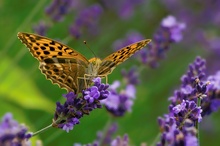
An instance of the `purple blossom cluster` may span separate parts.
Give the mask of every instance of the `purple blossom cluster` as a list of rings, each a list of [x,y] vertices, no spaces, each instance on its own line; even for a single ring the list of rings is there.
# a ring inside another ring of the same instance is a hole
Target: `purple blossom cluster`
[[[169,98],[173,105],[176,105],[176,103],[180,103],[184,100],[193,100],[196,102],[199,94],[199,96],[206,94],[206,88],[208,83],[205,81],[206,69],[206,61],[203,59],[199,57],[197,57],[193,63],[189,65],[189,69],[188,69],[187,73],[182,76],[181,79],[182,82],[181,87],[179,90],[175,90],[173,96]]]
[[[165,0],[167,1],[162,0],[162,1],[167,8],[168,8],[170,12],[174,14],[185,22],[186,22],[188,27],[186,33],[191,35],[187,38],[185,39],[191,42],[189,43],[190,45],[192,42],[199,41],[200,45],[201,43],[201,37],[203,37],[204,36],[200,34],[205,34],[209,33],[208,29],[203,29],[208,26],[217,27],[220,23],[220,19],[219,21],[220,15],[219,9],[220,7],[220,2],[216,0],[210,1],[199,1],[195,2],[189,1],[185,1]],[[197,2],[200,6],[195,9],[195,7],[194,7]],[[206,37],[206,41],[209,41],[210,37]],[[211,45],[210,47],[206,47],[211,49]],[[214,34],[213,32],[212,35]]]
[[[126,134],[122,137],[118,136],[118,137],[114,139],[111,143],[111,146],[129,146],[129,139],[127,134]]]
[[[118,81],[114,81],[114,83],[110,85],[109,90],[109,97],[101,101],[101,103],[105,105],[106,108],[112,115],[117,116],[122,116],[127,112],[131,112],[132,108],[131,110],[136,94],[136,89],[135,84],[136,86],[139,82],[137,68],[134,67],[129,70],[130,71],[122,70],[122,74],[123,78],[122,82]]]
[[[201,104],[203,111],[202,115],[205,116],[203,115],[208,115],[219,110],[220,106],[220,71],[217,71],[217,73],[208,77],[207,79],[210,83],[210,84],[207,88],[207,98],[205,98],[203,99]]]
[[[154,68],[157,67],[158,67],[158,61],[164,58],[165,56],[166,51],[169,50],[171,44],[179,42],[182,38],[182,33],[185,28],[185,24],[177,21],[175,17],[173,16],[167,16],[167,17],[163,19],[160,26],[156,31],[153,36],[152,43],[148,46],[148,50],[145,51],[147,52],[142,52],[142,62],[146,64],[150,64],[148,65]]]
[[[78,5],[79,1],[77,0],[53,0],[50,5],[46,7],[45,12],[53,21],[62,21],[64,19],[65,15],[69,13],[72,9]]]
[[[122,116],[127,112],[131,112],[132,108],[131,110],[135,97],[136,99],[136,88],[135,86],[138,82],[137,83],[138,79],[137,70],[134,69],[136,68],[131,68],[127,73],[124,69],[123,72],[122,71],[123,75],[124,82],[116,81],[112,82],[114,83],[110,85],[109,89],[110,93],[108,98],[104,100],[101,101],[101,103],[105,105],[106,108],[112,115],[117,116]],[[117,90],[120,88],[120,91]],[[124,85],[121,84],[124,83]]]
[[[158,122],[162,133],[161,135],[161,139],[158,145],[188,145],[197,146],[198,144],[197,133],[198,123],[201,122],[204,116],[209,114],[218,110],[220,106],[218,91],[220,86],[220,73],[218,72],[214,75],[206,78],[206,61],[198,56],[193,63],[189,65],[189,68],[186,74],[182,76],[181,80],[182,82],[180,89],[176,90],[175,91],[173,96],[168,99],[172,102],[169,107],[169,114],[165,115],[164,118],[158,118]]]
[[[94,84],[94,85],[87,89],[82,92],[83,96],[81,97],[77,97],[77,95],[72,92],[66,93],[68,94],[63,95],[66,99],[66,101],[63,105],[59,102],[57,102],[56,107],[56,112],[55,112],[52,126],[60,128],[68,132],[73,129],[76,124],[79,124],[79,120],[84,114],[89,115],[89,113],[93,110],[97,108],[101,108],[102,107],[100,103],[100,101],[105,99],[109,96],[109,91],[106,90],[109,86],[109,85],[101,83],[101,79],[98,77],[93,80]]]
[[[196,136],[197,132],[197,131],[193,125],[193,122],[189,119],[185,119],[184,123],[181,123],[181,128],[178,126],[176,121],[175,118],[168,115],[165,115],[164,118],[158,118],[158,122],[162,133],[160,142],[157,143],[157,146],[163,146],[167,145],[174,146],[198,146],[198,140]]]
[[[208,1],[185,1],[165,0],[160,0],[170,13],[175,14],[176,17],[181,19],[181,20],[187,24],[187,28],[185,31],[185,35],[187,36],[184,40],[184,47],[187,48],[195,48],[192,46],[200,47],[198,48],[204,49],[210,53],[205,55],[209,55],[208,59],[210,63],[209,66],[209,70],[210,74],[216,73],[214,72],[219,69],[218,63],[220,60],[220,56],[219,58],[220,52],[220,39],[219,34],[214,30],[218,30],[220,23],[220,11],[219,13],[220,5],[220,1],[216,0]],[[194,8],[196,7],[194,6],[200,6],[198,7]]]
[[[195,129],[196,123],[201,122],[202,118],[202,114],[201,116],[202,111],[201,107],[197,105],[194,101],[187,100],[183,100],[180,104],[175,105],[170,105],[169,110],[170,108],[170,110],[169,114],[164,116],[164,118],[159,117],[158,120],[161,132],[161,137],[160,142],[157,143],[158,146],[169,145],[179,145],[194,146],[198,146],[197,131],[196,127]]]
[[[79,38],[82,34],[82,32],[86,33],[85,32],[96,35],[98,31],[98,22],[103,11],[102,7],[98,4],[94,4],[86,8],[79,12],[79,13],[76,17],[74,22],[70,27],[70,34],[75,38]]]
[[[30,139],[32,135],[33,134],[27,133],[27,128],[23,125],[19,124],[18,122],[14,120],[12,114],[10,113],[8,113],[3,116],[3,117],[0,124],[0,145],[3,146],[29,146],[31,145],[30,141],[28,141],[29,137]]]

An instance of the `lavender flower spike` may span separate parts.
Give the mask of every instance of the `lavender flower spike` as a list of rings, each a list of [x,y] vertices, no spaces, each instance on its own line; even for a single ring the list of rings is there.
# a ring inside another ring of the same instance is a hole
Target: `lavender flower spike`
[[[22,146],[20,145],[31,146],[30,141],[27,140],[32,136],[30,133],[27,133],[27,129],[24,125],[20,125],[17,121],[14,120],[12,114],[10,113],[6,113],[2,119],[1,123],[0,124],[0,145],[3,146]]]
[[[162,146],[167,145],[172,146],[176,145],[193,146],[198,146],[198,141],[196,137],[196,130],[193,126],[193,122],[191,120],[187,119],[184,124],[182,128],[183,129],[179,129],[174,117],[170,117],[169,115],[165,115],[165,117],[163,118],[158,118],[158,122],[160,126],[160,128],[162,132],[160,142],[157,143],[157,146]]]
[[[175,42],[180,42],[178,41],[182,40],[182,29],[183,31],[186,27],[185,23],[183,23],[177,22],[176,18],[173,16],[167,16],[167,17],[163,19],[161,24],[162,26],[170,29],[171,39],[172,40]]]
[[[58,22],[63,20],[65,15],[69,13],[73,8],[77,6],[79,2],[76,0],[54,0],[50,5],[46,7],[45,12],[53,21],[57,21]]]
[[[87,89],[82,92],[83,97],[77,97],[76,93],[70,92],[62,96],[66,97],[66,101],[63,105],[59,102],[57,102],[56,107],[56,112],[55,112],[52,126],[55,127],[60,128],[68,132],[73,129],[76,124],[79,124],[79,119],[84,116],[82,115],[87,115],[93,110],[97,108],[101,108],[102,107],[100,103],[100,101],[107,98],[109,94],[109,91],[107,91],[108,85],[101,83],[101,78],[97,78],[93,80],[95,84],[91,87]]]

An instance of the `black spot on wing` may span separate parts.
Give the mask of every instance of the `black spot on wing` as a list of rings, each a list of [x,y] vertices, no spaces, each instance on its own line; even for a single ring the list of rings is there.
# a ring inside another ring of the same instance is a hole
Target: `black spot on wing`
[[[63,80],[61,79],[57,79],[59,83],[60,81],[62,84]]]
[[[52,70],[55,72],[56,72],[60,71],[56,68]]]
[[[63,46],[61,45],[57,47],[59,48],[57,49],[62,50]]]
[[[51,45],[55,45],[55,42],[53,41],[50,42]]]
[[[39,47],[43,50],[46,50],[46,47],[43,46]]]
[[[55,51],[55,48],[51,46],[49,47],[50,49],[50,51]]]
[[[44,51],[45,56],[46,55],[49,55],[51,53],[48,51]]]
[[[53,73],[51,71],[47,71],[47,74],[51,75]]]
[[[58,52],[58,55],[62,56],[62,52]]]
[[[67,82],[70,83],[71,83],[71,79],[67,79]]]
[[[54,63],[54,60],[50,58],[48,58],[43,61],[46,63]]]
[[[33,47],[34,50],[38,50],[40,48],[36,47]]]
[[[29,37],[30,41],[32,42],[36,42],[35,38],[31,37]]]
[[[42,56],[39,57],[41,58],[39,59],[44,60],[44,57]]]
[[[42,44],[46,47],[49,46],[47,43]]]

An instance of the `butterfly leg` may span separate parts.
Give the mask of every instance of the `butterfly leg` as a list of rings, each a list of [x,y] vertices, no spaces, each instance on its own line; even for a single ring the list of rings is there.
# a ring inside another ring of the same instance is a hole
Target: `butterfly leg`
[[[86,88],[88,88],[87,80],[88,82],[90,78],[87,77],[90,75],[84,74],[84,77],[77,77],[77,80],[84,80],[85,89]],[[79,84],[78,85],[79,87]]]
[[[106,74],[105,78],[106,80],[106,84],[108,84],[108,76]]]

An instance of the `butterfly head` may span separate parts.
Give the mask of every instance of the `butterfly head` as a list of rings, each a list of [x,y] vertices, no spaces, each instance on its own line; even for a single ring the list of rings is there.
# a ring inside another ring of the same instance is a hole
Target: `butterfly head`
[[[101,62],[101,59],[95,57],[90,59],[89,58],[89,62],[94,65],[101,64],[102,60]]]

